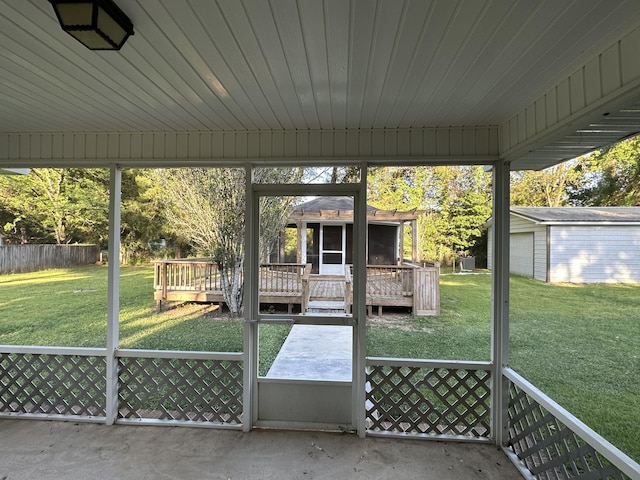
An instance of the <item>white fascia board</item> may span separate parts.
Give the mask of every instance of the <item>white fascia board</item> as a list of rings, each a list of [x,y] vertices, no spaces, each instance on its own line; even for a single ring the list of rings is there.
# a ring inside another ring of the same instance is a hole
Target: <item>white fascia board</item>
[[[540,225],[559,226],[636,226],[640,225],[640,222],[588,222],[580,221],[582,222],[560,221],[540,221],[542,222],[535,222]]]
[[[29,168],[0,168],[0,174],[15,175],[28,175],[29,173]]]
[[[526,220],[535,224],[545,224],[542,222],[538,219],[534,217],[525,215],[511,210],[510,215]]]

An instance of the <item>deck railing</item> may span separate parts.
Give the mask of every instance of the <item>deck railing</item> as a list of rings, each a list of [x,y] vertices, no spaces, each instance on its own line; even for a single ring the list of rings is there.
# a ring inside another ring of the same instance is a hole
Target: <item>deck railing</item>
[[[405,262],[402,266],[390,265],[367,265],[366,289],[367,303],[371,315],[373,306],[378,306],[380,313],[383,306],[411,306],[414,315],[438,315],[440,310],[439,278],[440,274],[440,268],[439,263],[435,262],[426,263],[421,266]]]
[[[161,310],[163,301],[183,301],[224,302],[221,281],[221,276],[216,263],[206,259],[186,259],[182,260],[164,260],[154,262],[154,296],[158,303],[158,309]],[[310,296],[309,277],[311,270],[311,264],[275,263],[268,263],[259,265],[258,276],[260,301],[266,303],[279,303],[288,304],[290,314],[294,304],[301,304],[302,312],[306,310]]]
[[[345,265],[344,273],[345,289],[344,304],[345,302],[345,311],[347,314],[351,314],[352,292],[353,287],[352,280],[351,265]]]
[[[171,290],[194,291],[221,291],[220,275],[217,264],[206,259],[189,259],[187,260],[164,260],[154,262],[154,289],[166,291]]]
[[[373,297],[409,297],[413,295],[414,289],[414,274],[415,267],[411,266],[379,265],[367,265],[367,295]]]
[[[402,265],[367,265],[366,302],[370,310],[377,305],[379,314],[383,306],[402,306],[412,308],[415,315],[437,315],[439,311],[439,267],[437,263],[422,266],[406,263]],[[165,300],[187,300],[192,296],[191,300],[223,302],[220,274],[216,264],[206,259],[186,259],[184,260],[165,260],[155,262],[154,286],[156,299],[159,303]],[[280,303],[300,303],[302,312],[306,311],[310,297],[311,266],[307,264],[279,263],[269,263],[259,265],[259,295],[267,302]],[[340,288],[340,297],[335,300],[345,302],[345,311],[350,312],[352,299],[352,276],[351,265],[346,265],[344,276],[344,289]],[[197,295],[200,291],[205,295]]]
[[[219,269],[217,263],[204,259],[185,259],[183,260],[163,260],[154,262],[154,290],[205,291],[222,291]],[[295,293],[301,291],[307,265],[295,263],[270,263],[259,265],[259,283],[261,292]]]
[[[289,293],[294,294],[302,291],[306,264],[278,263],[260,264],[258,275],[259,279],[259,287],[261,293]]]
[[[309,304],[311,291],[310,284],[310,277],[312,268],[312,264],[306,264],[304,271],[303,278],[303,285],[301,311],[306,312]]]

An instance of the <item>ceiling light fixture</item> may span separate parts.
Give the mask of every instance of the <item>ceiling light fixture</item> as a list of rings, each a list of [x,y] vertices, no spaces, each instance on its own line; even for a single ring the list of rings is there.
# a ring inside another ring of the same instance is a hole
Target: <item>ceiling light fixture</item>
[[[92,50],[120,50],[129,36],[134,34],[132,22],[112,0],[49,0],[53,7],[62,29],[88,48]]]

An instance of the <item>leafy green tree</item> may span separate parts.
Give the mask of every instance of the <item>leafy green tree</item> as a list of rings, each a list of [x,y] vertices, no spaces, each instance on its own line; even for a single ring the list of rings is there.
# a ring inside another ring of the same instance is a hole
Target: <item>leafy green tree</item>
[[[525,171],[511,172],[511,192],[510,199],[511,205],[520,206],[559,207],[571,205],[571,192],[578,188],[582,179],[581,164],[579,160],[562,163],[540,171]]]
[[[131,169],[122,171],[121,237],[121,252],[123,260],[127,263],[134,263],[148,260],[153,254],[150,245],[164,239],[170,244],[175,244],[177,241],[174,235],[167,229],[161,199],[163,195],[162,184],[158,184],[152,170],[144,169]]]
[[[404,210],[417,209],[426,211],[418,220],[419,242],[418,249],[422,258],[450,263],[458,251],[468,251],[481,235],[483,226],[491,214],[491,193],[490,174],[484,171],[482,167],[468,166],[440,166],[438,167],[406,167],[376,168],[370,169],[368,180],[368,203],[379,208]]]
[[[5,232],[17,234],[28,231],[36,242],[54,242],[60,244],[79,242],[100,244],[106,241],[108,226],[108,171],[98,169],[63,169],[44,168],[30,170],[29,175],[9,176],[0,176],[0,203],[6,219],[3,228]]]
[[[482,234],[483,226],[491,215],[491,178],[490,173],[484,171],[483,167],[469,166],[445,167],[432,167],[429,183],[430,187],[426,192],[429,204],[431,228],[422,228],[421,235],[422,244],[435,251],[439,260],[449,264],[459,252],[468,252]],[[435,242],[429,237],[429,233],[435,235]]]
[[[388,210],[392,209],[407,210],[425,208],[425,186],[429,175],[428,169],[421,167],[378,167],[369,169],[368,182],[368,203],[375,207]]]
[[[584,158],[578,166],[581,177],[581,184],[575,188],[571,195],[572,199],[575,203],[587,206],[635,206],[640,205],[640,137],[634,137],[604,149],[599,150]]]

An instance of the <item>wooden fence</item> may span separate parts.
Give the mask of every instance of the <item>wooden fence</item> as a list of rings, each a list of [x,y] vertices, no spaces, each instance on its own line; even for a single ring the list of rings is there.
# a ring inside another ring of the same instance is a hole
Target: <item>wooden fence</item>
[[[96,263],[99,259],[100,249],[98,245],[67,245],[45,244],[30,244],[28,245],[10,245],[0,246],[0,274],[17,273],[24,273],[56,268],[64,268],[92,264]]]

